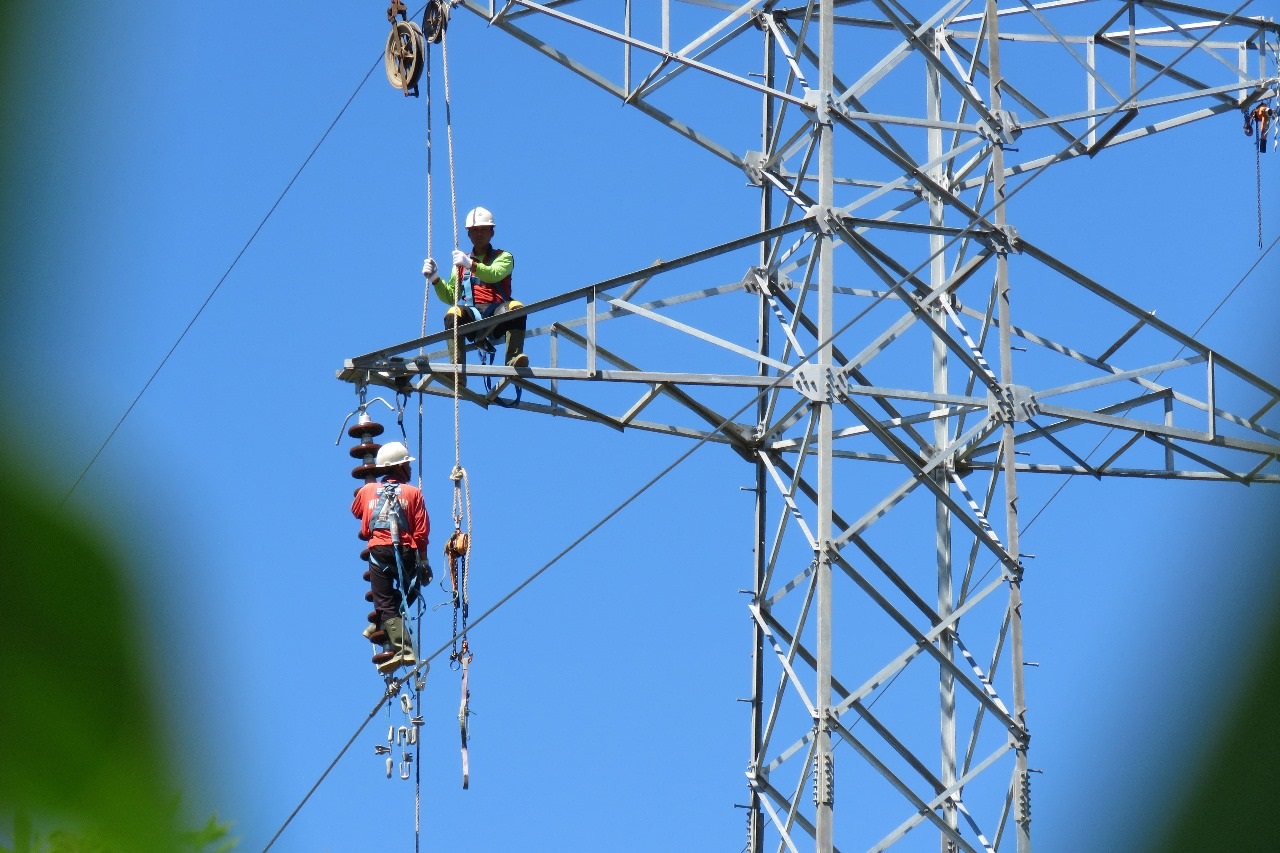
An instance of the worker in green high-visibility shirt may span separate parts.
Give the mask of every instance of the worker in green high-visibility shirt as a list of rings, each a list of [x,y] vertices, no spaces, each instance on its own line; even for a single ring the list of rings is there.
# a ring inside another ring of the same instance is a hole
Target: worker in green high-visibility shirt
[[[451,332],[458,326],[512,311],[523,306],[511,297],[514,258],[510,252],[492,246],[495,227],[493,214],[485,208],[476,207],[466,215],[466,230],[473,247],[470,255],[456,248],[452,255],[453,273],[446,279],[441,277],[434,259],[426,258],[422,273],[433,285],[437,296],[450,307],[444,318],[444,327]],[[505,337],[504,364],[514,367],[528,366],[528,357],[523,351],[526,323],[524,316],[497,325],[485,333],[485,337]],[[464,361],[462,349],[451,335],[449,342],[450,359],[457,365]],[[463,332],[468,342],[474,342],[475,338]],[[462,289],[458,288],[459,272],[462,276]],[[471,299],[467,299],[468,287]]]

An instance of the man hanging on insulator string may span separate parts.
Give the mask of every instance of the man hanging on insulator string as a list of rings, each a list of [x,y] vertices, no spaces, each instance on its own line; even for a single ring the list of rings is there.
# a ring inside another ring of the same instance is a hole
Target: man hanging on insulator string
[[[352,514],[361,520],[360,538],[369,542],[369,570],[372,599],[378,623],[365,630],[369,637],[380,627],[386,632],[390,658],[378,664],[379,672],[392,673],[402,666],[414,666],[417,662],[408,625],[405,619],[406,607],[415,601],[432,578],[427,552],[430,523],[421,491],[410,483],[413,458],[401,442],[390,442],[379,448],[375,463],[383,476],[381,482],[367,483],[357,491],[351,506]]]
[[[447,280],[441,277],[434,259],[426,258],[422,273],[433,285],[437,296],[450,307],[444,318],[444,327],[451,331],[458,325],[474,322],[523,307],[522,303],[511,299],[514,259],[510,252],[492,247],[492,239],[495,231],[494,218],[486,208],[476,207],[467,214],[465,224],[473,249],[469,255],[458,249],[453,250],[452,261],[453,271]],[[523,349],[527,318],[522,316],[497,325],[483,333],[485,338],[505,336],[504,364],[513,367],[526,367],[529,360]],[[464,354],[451,336],[448,344],[451,361],[460,365],[464,360]],[[458,292],[457,273],[460,269],[463,275],[463,289]],[[466,335],[466,341],[475,343],[475,336]],[[466,298],[468,286],[471,294],[470,305]]]

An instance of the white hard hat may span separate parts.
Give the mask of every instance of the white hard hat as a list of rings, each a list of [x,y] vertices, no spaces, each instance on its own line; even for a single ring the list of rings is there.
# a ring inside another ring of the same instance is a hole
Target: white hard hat
[[[376,466],[381,467],[395,467],[407,463],[415,461],[414,457],[410,456],[406,446],[399,442],[389,442],[380,448],[376,457]]]
[[[495,225],[492,213],[483,207],[478,207],[473,209],[466,215],[465,228],[480,227],[488,226],[491,227]]]

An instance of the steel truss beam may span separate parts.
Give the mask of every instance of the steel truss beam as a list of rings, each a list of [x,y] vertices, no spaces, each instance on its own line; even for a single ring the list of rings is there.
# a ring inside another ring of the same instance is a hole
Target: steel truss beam
[[[1248,107],[1280,88],[1259,57],[1280,39],[1280,28],[1236,0],[1223,12],[1188,3],[995,0],[812,2],[680,0],[624,4],[464,0],[461,6],[745,173],[760,195],[760,229],[684,257],[579,287],[524,307],[535,366],[517,369],[448,363],[444,331],[349,359],[337,375],[346,382],[449,397],[455,373],[473,377],[464,398],[487,407],[497,394],[476,391],[480,375],[524,389],[517,409],[725,445],[754,467],[757,499],[747,850],[883,850],[932,832],[944,850],[1031,849],[1020,595],[1025,572],[1016,504],[1022,482],[1047,475],[1280,483],[1280,388],[1082,273],[1015,228],[1013,197],[1049,167]],[[700,105],[724,94],[765,108],[747,121],[710,123]],[[1019,283],[1032,280],[1051,306],[1017,298]],[[1058,316],[1084,312],[1090,329],[1066,327]],[[1020,80],[1002,69],[1035,65],[1045,73]]]

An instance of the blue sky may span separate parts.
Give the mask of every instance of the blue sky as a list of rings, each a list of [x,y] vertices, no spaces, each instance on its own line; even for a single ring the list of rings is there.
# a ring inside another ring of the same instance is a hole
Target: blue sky
[[[379,60],[387,26],[381,5],[323,2],[301,9],[232,0],[180,8],[160,3],[70,4],[74,63],[35,35],[5,71],[27,96],[19,116],[27,170],[5,193],[29,214],[14,225],[5,356],[6,427],[52,451],[45,487],[66,493],[375,61],[379,65],[67,504],[114,540],[144,603],[156,689],[171,713],[170,756],[182,769],[189,811],[231,820],[245,850],[262,849],[378,700],[383,690],[359,633],[365,614],[345,435],[334,445],[356,395],[333,375],[345,358],[416,337],[421,323],[421,261],[427,249],[424,105],[388,87]],[[423,850],[734,850],[742,843],[748,732],[750,627],[741,590],[751,582],[750,469],[727,450],[704,448],[490,618],[474,635],[472,790],[458,790],[457,675],[439,660],[429,675],[422,773]],[[1259,549],[1277,508],[1276,489],[1215,484],[1073,481],[1024,535],[1024,549],[1037,555],[1026,582],[1028,697],[1034,727],[1035,829],[1038,850],[1129,849],[1118,830],[1133,815],[1154,816],[1210,738],[1275,588]],[[486,205],[498,219],[497,242],[517,255],[517,293],[528,302],[751,232],[757,196],[738,172],[467,14],[449,30],[459,210]],[[1233,114],[1051,171],[1022,193],[1009,213],[1020,232],[1184,331],[1194,331],[1258,257],[1254,155]],[[473,614],[485,610],[683,452],[685,443],[504,410],[463,408],[463,461],[471,477],[474,518]],[[413,839],[413,785],[385,778],[371,746],[385,737],[386,713],[377,716],[280,838],[278,851],[406,849]],[[1200,338],[1275,383],[1280,256],[1271,253],[1205,327]],[[433,563],[448,522],[454,432],[449,404],[433,397],[425,403],[423,486],[434,519]],[[436,150],[434,252],[450,248],[443,138]],[[447,641],[448,608],[426,615],[424,647]],[[1264,198],[1265,243],[1280,231],[1280,209]],[[707,102],[708,121],[734,121],[730,103]],[[1029,488],[1040,505],[1059,481]],[[1267,157],[1261,175],[1273,187],[1276,159]]]

